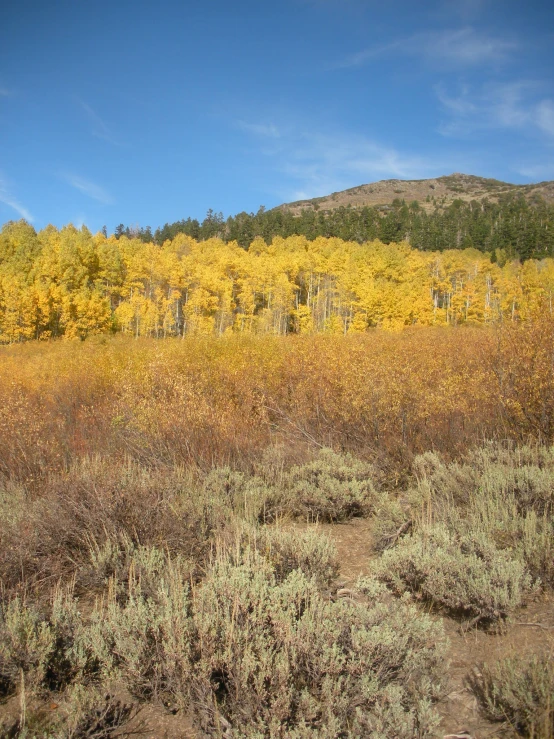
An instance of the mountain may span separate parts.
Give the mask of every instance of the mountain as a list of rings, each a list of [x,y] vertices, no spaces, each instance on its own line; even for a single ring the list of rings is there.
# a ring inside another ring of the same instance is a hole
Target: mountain
[[[133,237],[160,245],[182,233],[201,241],[216,237],[227,242],[235,241],[246,249],[258,237],[269,243],[276,237],[303,236],[310,241],[320,237],[334,238],[361,243],[377,240],[387,243],[407,241],[414,249],[439,251],[472,248],[495,255],[497,259],[541,259],[554,256],[554,182],[525,185],[517,185],[471,175],[457,174],[424,180],[386,180],[353,188],[327,196],[285,204],[269,210],[262,207],[256,214],[244,212],[226,218],[210,209],[203,222],[189,218],[158,228],[154,233],[149,229],[132,230],[119,225],[114,235]]]
[[[383,206],[392,204],[394,200],[403,200],[408,204],[416,201],[428,212],[434,211],[438,204],[446,207],[456,200],[469,202],[487,199],[491,202],[497,202],[501,196],[512,195],[521,195],[531,203],[541,199],[550,204],[554,203],[554,180],[535,184],[518,185],[467,174],[456,173],[431,179],[413,180],[390,179],[362,185],[325,196],[283,204],[276,208],[299,216],[303,211],[318,210],[331,211],[341,207]]]

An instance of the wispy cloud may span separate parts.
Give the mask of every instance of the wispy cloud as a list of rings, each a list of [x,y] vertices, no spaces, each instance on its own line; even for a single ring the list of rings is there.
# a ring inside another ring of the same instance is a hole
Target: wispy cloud
[[[549,162],[538,164],[523,165],[516,169],[518,173],[534,181],[539,181],[541,180],[545,181],[554,179],[554,159]]]
[[[554,100],[545,99],[538,104],[535,111],[536,117],[536,124],[541,130],[549,135],[554,137]]]
[[[445,167],[454,166],[455,162],[434,162],[412,153],[400,150],[372,139],[346,131],[338,132],[319,132],[309,125],[293,124],[288,121],[286,126],[276,127],[280,133],[279,138],[274,139],[271,146],[267,146],[264,138],[260,140],[258,153],[265,157],[267,167],[273,171],[272,179],[281,183],[274,193],[286,201],[314,197],[381,179],[404,179],[421,178],[443,174]]]
[[[271,138],[281,138],[281,133],[278,127],[274,124],[246,122],[239,119],[236,123],[237,127],[242,130],[260,137]]]
[[[4,178],[0,175],[0,202],[17,212],[21,217],[32,223],[34,219],[29,210],[20,203],[12,193],[8,184]]]
[[[6,88],[2,87],[0,87],[0,97],[6,97],[11,95],[11,91]]]
[[[480,16],[485,8],[490,4],[490,0],[443,0],[439,4],[437,15],[448,16],[456,16],[467,22],[475,19]]]
[[[498,38],[476,30],[470,26],[459,29],[446,29],[417,33],[410,36],[396,39],[386,44],[369,47],[348,57],[334,65],[335,68],[345,68],[362,66],[373,59],[391,55],[416,56],[428,62],[446,64],[453,67],[468,67],[503,61],[518,48],[517,42],[513,40]]]
[[[61,176],[71,186],[80,191],[89,197],[105,205],[111,205],[115,202],[111,195],[102,187],[80,176],[70,173],[62,173]]]
[[[448,93],[443,86],[436,86],[435,91],[444,111],[450,118],[439,126],[439,132],[445,136],[468,136],[480,130],[494,129],[498,128],[527,130],[546,134],[547,138],[554,138],[554,101],[548,98],[538,99],[539,84],[532,81],[515,81],[510,83],[494,84],[487,84],[477,90],[465,84],[458,93],[454,95]]]
[[[71,223],[78,229],[82,229],[83,226],[85,226],[88,219],[84,216],[80,214],[71,219]]]
[[[77,99],[78,104],[85,113],[89,122],[91,125],[91,131],[92,135],[115,145],[119,146],[122,144],[116,138],[100,115],[87,103],[82,100]]]
[[[408,153],[363,137],[346,134],[309,134],[304,135],[290,147],[289,152],[279,154],[277,168],[298,182],[299,188],[295,193],[297,197],[313,197],[360,184],[385,178],[404,179],[423,177],[436,173],[438,168],[422,157]]]

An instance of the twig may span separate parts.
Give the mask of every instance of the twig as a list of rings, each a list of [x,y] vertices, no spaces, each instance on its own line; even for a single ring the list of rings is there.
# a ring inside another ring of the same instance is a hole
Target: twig
[[[396,532],[383,538],[383,541],[386,542],[385,549],[393,546],[401,535],[408,532],[412,526],[412,521],[410,520],[401,525]]]
[[[468,622],[461,624],[459,629],[460,633],[464,634],[466,633],[480,622],[480,621],[486,617],[482,615],[478,615],[472,619]]]
[[[542,624],[538,623],[530,622],[516,622],[516,625],[525,626],[537,627],[542,629],[545,630],[549,630],[554,629],[554,626],[546,626]]]
[[[322,449],[324,448],[324,445],[318,442],[309,432],[302,428],[297,424],[293,422],[291,418],[287,415],[279,408],[273,408],[270,406],[264,404],[262,407],[266,410],[271,411],[279,415],[283,419],[292,427],[316,446]]]

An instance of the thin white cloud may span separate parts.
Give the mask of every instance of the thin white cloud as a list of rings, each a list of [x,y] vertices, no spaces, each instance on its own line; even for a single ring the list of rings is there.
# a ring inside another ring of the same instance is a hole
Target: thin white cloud
[[[22,205],[12,193],[6,181],[0,175],[0,202],[17,212],[21,217],[30,222],[33,222],[34,218],[28,209]]]
[[[438,85],[434,88],[438,98],[444,109],[448,110],[452,115],[464,117],[472,115],[477,109],[476,104],[472,101],[469,86],[465,85],[461,89],[460,94],[456,96],[450,96],[442,85]]]
[[[107,125],[97,112],[87,103],[79,99],[77,100],[81,108],[85,113],[91,125],[91,132],[93,136],[119,146],[122,144],[116,139]]]
[[[490,2],[490,0],[443,0],[441,10],[443,14],[456,15],[466,21],[473,19],[481,15],[484,9]]]
[[[286,126],[280,128],[280,137],[274,140],[272,146],[267,146],[265,140],[260,141],[258,153],[263,155],[273,173],[272,178],[282,183],[275,194],[284,200],[295,200],[315,197],[380,179],[413,179],[439,175],[449,168],[458,169],[459,162],[433,162],[420,156],[381,143],[366,137],[348,132],[331,133],[314,131],[312,127],[307,125],[294,127],[289,121]]]
[[[240,120],[236,122],[237,127],[243,131],[262,137],[269,138],[281,138],[281,133],[278,127],[273,124],[257,123],[247,122]]]
[[[73,187],[91,198],[105,205],[109,205],[114,204],[114,200],[110,194],[102,187],[80,176],[70,173],[62,173],[62,178]]]
[[[539,128],[550,136],[554,137],[554,100],[545,99],[538,104],[536,108],[536,123]]]
[[[335,69],[361,66],[375,58],[392,55],[415,56],[433,64],[446,64],[453,67],[468,67],[504,61],[519,47],[516,41],[491,36],[470,26],[459,29],[447,29],[417,33],[410,36],[396,39],[388,43],[367,48],[348,57],[335,65]]]
[[[521,175],[535,182],[540,181],[550,181],[554,179],[554,160],[547,163],[526,165],[519,167],[516,171]]]
[[[494,129],[512,129],[539,132],[550,138],[554,138],[554,101],[548,98],[537,99],[538,83],[531,81],[516,81],[511,83],[487,84],[477,90],[465,85],[456,96],[449,94],[443,86],[436,86],[435,91],[444,111],[450,117],[440,125],[439,132],[445,136],[467,136],[479,131]]]
[[[12,95],[11,94],[11,92],[6,88],[0,87],[0,97],[4,97]]]
[[[334,135],[316,134],[307,134],[289,148],[288,152],[279,154],[277,167],[299,184],[296,192],[304,197],[313,197],[360,184],[386,178],[403,179],[417,178],[436,173],[437,168],[421,157],[413,155],[362,137],[345,134]]]

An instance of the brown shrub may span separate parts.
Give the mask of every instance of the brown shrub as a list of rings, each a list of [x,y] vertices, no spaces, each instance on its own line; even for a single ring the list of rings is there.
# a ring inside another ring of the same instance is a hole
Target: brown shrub
[[[149,466],[188,464],[208,469],[215,465],[249,469],[272,443],[282,441],[286,449],[327,447],[405,461],[411,454],[431,447],[454,454],[483,437],[506,431],[487,358],[491,355],[494,335],[486,329],[410,329],[399,335],[375,332],[361,335],[274,337],[270,336],[190,337],[184,340],[133,340],[122,337],[103,341],[0,347],[0,472],[7,476],[35,481],[51,471],[65,471],[78,460],[98,454],[113,458],[131,457]]]
[[[78,586],[80,590],[103,585],[105,579],[114,574],[113,567],[123,567],[129,552],[140,546],[157,546],[170,552],[178,551],[200,565],[209,552],[209,541],[214,530],[225,525],[225,507],[197,497],[191,476],[177,470],[145,470],[133,463],[116,467],[98,461],[78,466],[65,475],[52,477],[43,483],[39,494],[19,490],[19,498],[4,497],[4,506],[0,506],[0,573],[5,587],[50,583],[80,571]]]

